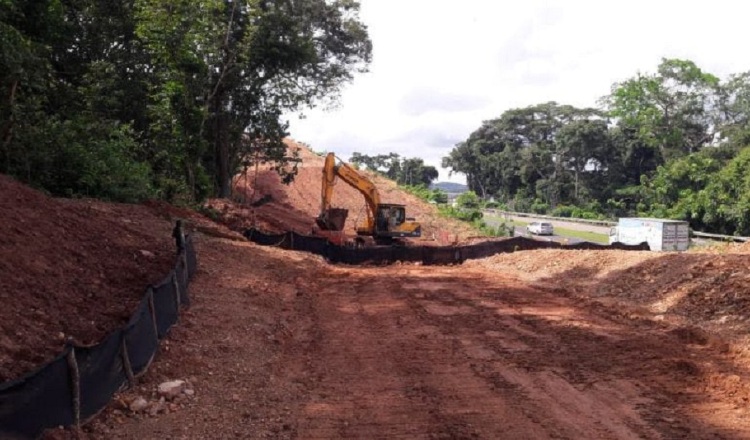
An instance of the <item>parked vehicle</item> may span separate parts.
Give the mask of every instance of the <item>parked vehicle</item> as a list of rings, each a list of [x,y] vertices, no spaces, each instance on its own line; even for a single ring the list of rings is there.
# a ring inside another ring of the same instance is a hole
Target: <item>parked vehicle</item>
[[[609,239],[610,244],[617,242],[629,245],[636,245],[647,241],[652,251],[683,251],[689,248],[689,224],[685,221],[650,218],[620,218],[617,225],[610,230]]]
[[[528,224],[527,229],[530,234],[539,235],[553,235],[553,224],[546,222],[532,222]]]

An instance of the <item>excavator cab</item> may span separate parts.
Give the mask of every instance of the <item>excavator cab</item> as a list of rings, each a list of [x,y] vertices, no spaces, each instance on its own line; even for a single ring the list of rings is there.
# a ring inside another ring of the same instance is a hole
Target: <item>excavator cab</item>
[[[421,227],[418,223],[406,218],[405,209],[405,205],[395,204],[378,204],[375,215],[376,219],[375,226],[375,236],[380,237],[419,237],[421,234]]]

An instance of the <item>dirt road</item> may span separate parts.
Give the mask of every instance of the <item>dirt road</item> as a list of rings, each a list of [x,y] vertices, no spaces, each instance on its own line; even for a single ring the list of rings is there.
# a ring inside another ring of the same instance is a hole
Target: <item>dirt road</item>
[[[396,266],[363,268],[327,265],[316,257],[254,246],[246,243],[205,238],[198,242],[201,268],[192,287],[193,306],[172,333],[167,350],[163,350],[140,387],[119,398],[126,401],[138,395],[149,397],[160,380],[188,379],[195,388],[195,398],[174,405],[152,417],[113,407],[88,428],[90,438],[171,439],[235,438],[362,439],[595,439],[750,438],[747,395],[737,383],[747,371],[726,358],[726,348],[686,329],[632,317],[625,313],[559,291],[534,289],[515,278],[463,266],[449,267]]]

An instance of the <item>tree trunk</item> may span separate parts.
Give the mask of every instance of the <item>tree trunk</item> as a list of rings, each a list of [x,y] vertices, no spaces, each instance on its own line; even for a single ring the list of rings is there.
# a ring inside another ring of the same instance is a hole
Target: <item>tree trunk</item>
[[[215,117],[215,123],[214,144],[216,164],[215,176],[219,198],[229,198],[231,195],[231,185],[230,158],[229,145],[227,137],[227,127],[225,123],[226,115],[222,112],[218,112]]]

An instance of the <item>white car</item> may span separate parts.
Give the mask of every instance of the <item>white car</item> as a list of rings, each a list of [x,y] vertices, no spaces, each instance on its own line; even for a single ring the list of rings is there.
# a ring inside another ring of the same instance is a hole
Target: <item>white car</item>
[[[530,234],[539,235],[553,235],[553,224],[546,222],[532,222],[528,224],[527,229]]]

